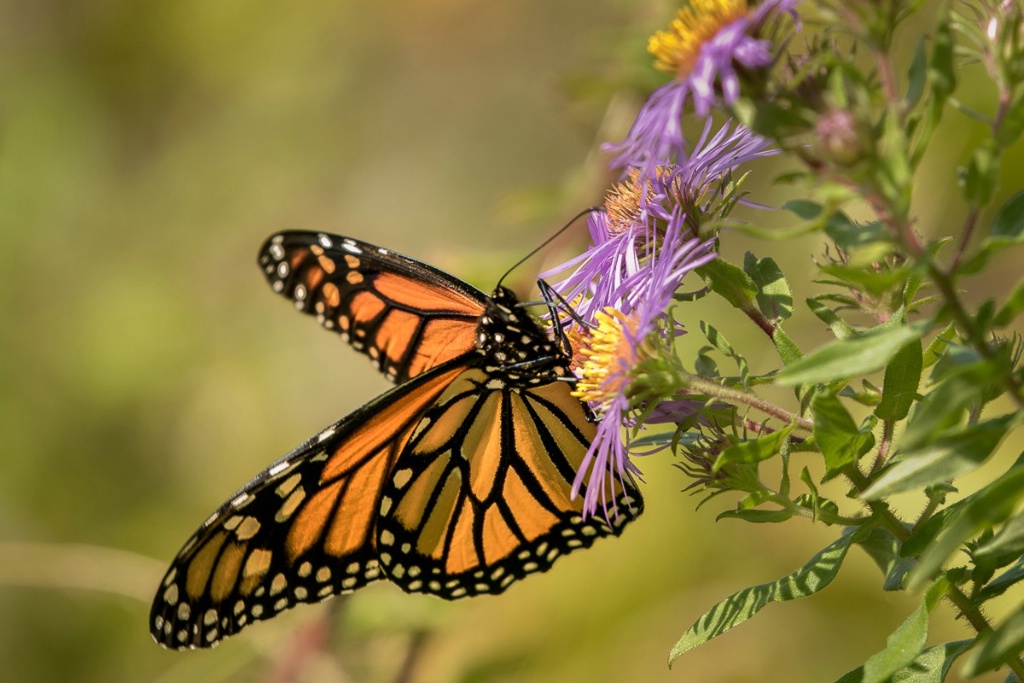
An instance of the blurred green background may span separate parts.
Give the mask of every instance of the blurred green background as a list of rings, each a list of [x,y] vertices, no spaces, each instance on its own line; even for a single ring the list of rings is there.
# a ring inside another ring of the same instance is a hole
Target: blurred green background
[[[448,603],[381,583],[333,604],[300,608],[231,639],[213,651],[174,653],[160,650],[147,635],[148,604],[164,568],[198,523],[248,478],[315,432],[387,388],[366,362],[270,292],[254,262],[264,237],[279,229],[319,229],[356,236],[420,258],[489,290],[500,272],[578,210],[599,200],[606,177],[597,143],[621,137],[636,104],[605,89],[592,77],[633,78],[620,64],[644,64],[645,35],[669,16],[669,3],[610,0],[475,2],[468,0],[398,0],[386,3],[237,1],[136,3],[120,0],[73,3],[0,3],[0,612],[0,679],[12,681],[393,681],[413,639],[420,643],[414,681],[830,681],[874,653],[915,604],[913,596],[880,593],[878,571],[856,550],[832,588],[811,600],[768,608],[757,619],[666,668],[666,653],[684,629],[710,605],[738,588],[786,575],[834,537],[835,531],[801,522],[779,527],[713,521],[723,502],[694,511],[695,499],[679,492],[689,483],[664,454],[643,461],[647,513],[622,536],[561,560],[549,573],[526,580],[501,596]],[[795,282],[807,277],[817,244],[746,243],[738,235],[725,251],[775,255]],[[773,352],[733,312],[703,301],[694,307],[745,348],[764,348],[754,366],[772,363]],[[948,608],[938,609],[933,641],[964,637]],[[336,626],[323,653],[303,651],[303,639],[325,622]],[[582,246],[582,231],[548,254],[548,266]],[[792,329],[824,341],[822,327],[802,313]],[[942,215],[943,201],[922,202],[922,225]],[[760,180],[758,200],[778,204],[783,196]],[[1005,289],[997,277],[979,291]],[[527,283],[540,263],[519,271]]]

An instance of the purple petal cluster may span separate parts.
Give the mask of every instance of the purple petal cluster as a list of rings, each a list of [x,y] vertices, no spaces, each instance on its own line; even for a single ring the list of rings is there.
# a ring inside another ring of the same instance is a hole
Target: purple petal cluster
[[[573,496],[583,493],[585,515],[609,514],[626,482],[641,474],[630,458],[630,436],[642,414],[645,422],[676,421],[693,415],[702,405],[677,396],[670,381],[657,407],[629,392],[635,367],[648,362],[658,362],[671,354],[671,340],[684,330],[667,312],[685,275],[716,258],[713,230],[702,230],[702,222],[721,213],[715,184],[743,163],[776,153],[764,138],[731,121],[716,129],[708,115],[715,104],[732,105],[740,95],[741,75],[769,67],[775,60],[772,43],[763,37],[765,25],[777,14],[793,12],[797,0],[767,0],[750,9],[744,0],[703,0],[679,11],[671,30],[652,36],[651,50],[659,60],[659,67],[673,72],[674,80],[651,93],[624,142],[609,147],[615,154],[611,167],[623,169],[625,180],[610,191],[603,211],[591,213],[587,221],[593,244],[584,253],[540,275],[574,310],[573,319],[584,323],[568,333],[584,338],[575,394],[590,403],[602,421],[573,483]],[[706,123],[695,144],[689,145],[682,131],[682,117],[689,104]]]
[[[685,162],[687,152],[680,119],[689,101],[699,117],[707,117],[714,105],[720,103],[730,107],[740,94],[740,70],[750,72],[770,66],[774,59],[770,41],[756,37],[760,29],[774,14],[786,12],[792,14],[797,0],[766,0],[751,12],[723,26],[702,44],[691,67],[678,73],[673,80],[657,89],[647,99],[623,143],[606,145],[614,155],[611,164],[612,168],[639,168],[650,177],[660,165]]]
[[[643,265],[655,255],[661,231],[677,230],[682,241],[678,248],[681,254],[690,256],[691,270],[712,259],[713,240],[703,241],[691,235],[687,229],[687,218],[696,218],[682,213],[682,205],[689,205],[691,212],[703,210],[699,200],[715,182],[742,164],[774,153],[765,139],[738,125],[734,126],[728,122],[712,135],[710,120],[685,162],[679,165],[665,168],[653,178],[636,177],[634,191],[638,195],[634,215],[625,217],[607,212],[594,212],[587,218],[592,244],[584,253],[541,274],[542,279],[554,280],[553,287],[565,301],[572,302],[577,313],[585,320],[592,320],[595,313],[608,307],[629,313],[649,294],[651,270]]]
[[[595,437],[576,476],[572,489],[574,497],[585,485],[584,513],[591,516],[601,510],[607,519],[617,489],[622,490],[624,480],[639,475],[639,470],[629,458],[629,439],[621,434],[622,427],[631,428],[636,426],[633,410],[626,392],[629,385],[629,371],[647,356],[643,346],[660,333],[666,337],[682,331],[668,318],[667,310],[680,283],[687,273],[714,258],[713,241],[700,243],[695,239],[684,239],[685,214],[679,208],[669,220],[658,253],[650,256],[636,271],[622,278],[619,299],[624,304],[616,310],[621,336],[616,357],[606,364],[606,374],[598,393],[604,397],[596,407],[602,417]],[[636,297],[626,295],[634,291],[640,292]]]

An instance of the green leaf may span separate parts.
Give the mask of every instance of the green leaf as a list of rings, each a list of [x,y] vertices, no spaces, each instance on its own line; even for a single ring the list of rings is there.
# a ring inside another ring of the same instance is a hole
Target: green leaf
[[[904,117],[898,107],[892,106],[883,115],[876,147],[875,181],[880,191],[890,202],[893,206],[892,210],[898,215],[902,215],[909,208],[912,179],[912,169],[908,155],[907,131],[904,127]]]
[[[969,655],[961,671],[961,675],[967,678],[976,676],[984,672],[998,668],[1012,658],[1017,657],[1019,653],[1024,647],[1024,611],[1016,610],[1006,620],[991,631],[983,633],[978,639],[978,645]]]
[[[878,327],[852,338],[832,341],[820,347],[781,372],[775,379],[780,385],[793,385],[829,382],[875,371],[886,365],[907,344],[923,336],[927,329],[927,323],[921,322],[899,327]]]
[[[926,592],[921,604],[888,638],[886,648],[872,656],[865,662],[863,670],[863,683],[885,683],[898,671],[909,666],[923,651],[928,631],[928,615],[948,589],[948,584],[942,580],[932,584]]]
[[[882,270],[875,270],[874,268],[841,264],[827,264],[820,267],[821,272],[835,277],[850,287],[863,290],[875,296],[880,296],[888,293],[895,288],[902,285],[912,273],[912,269],[908,267],[895,267]]]
[[[705,346],[699,350],[694,361],[694,368],[696,373],[702,377],[709,378],[718,378],[722,375],[719,371],[718,365],[714,358],[707,353],[713,349],[713,347]]]
[[[696,270],[712,290],[721,296],[734,307],[743,311],[751,311],[758,310],[756,304],[757,286],[750,276],[740,268],[721,259],[714,259]]]
[[[855,534],[846,534],[818,553],[798,570],[776,581],[744,589],[718,603],[696,621],[682,636],[670,652],[668,662],[670,667],[679,656],[728,631],[752,617],[769,604],[807,597],[825,588],[837,575]]]
[[[1012,469],[1001,478],[974,494],[971,501],[920,558],[920,565],[908,575],[907,590],[915,590],[925,583],[962,544],[985,529],[1003,521],[1011,515],[1024,493],[1024,467],[1019,466]]]
[[[746,360],[743,356],[736,352],[734,348],[722,334],[715,327],[704,321],[700,321],[699,326],[701,330],[712,346],[725,356],[734,360],[738,368],[741,377],[745,382],[749,372],[749,367]],[[706,374],[701,371],[702,376],[709,377],[717,376],[717,366],[714,367],[715,374]],[[704,357],[704,363],[713,362],[710,358]]]
[[[928,368],[938,362],[945,354],[950,345],[957,339],[957,333],[954,324],[950,323],[944,330],[935,337],[925,350],[923,356],[923,368]]]
[[[896,421],[904,419],[917,396],[917,390],[920,382],[923,358],[920,340],[915,340],[902,348],[892,359],[886,368],[883,384],[882,399],[874,412],[881,420]]]
[[[885,471],[861,496],[866,500],[877,500],[899,492],[915,489],[921,489],[934,484],[952,482],[955,478],[973,471],[989,457],[1005,435],[1020,419],[1017,415],[1011,414],[969,426],[959,431],[939,437],[916,450],[903,452],[899,460]]]
[[[723,466],[734,463],[751,464],[759,462],[771,457],[779,452],[795,425],[791,424],[783,427],[778,430],[753,439],[743,441],[728,447],[720,454],[713,466],[713,472],[718,472]]]
[[[792,135],[806,127],[804,120],[800,118],[798,113],[793,111],[789,108],[784,108],[773,102],[763,98],[756,101],[741,97],[733,103],[733,113],[739,121],[749,128],[771,139]]]
[[[674,433],[669,431],[652,434],[648,434],[635,438],[630,441],[630,446],[636,448],[658,447],[668,445],[673,443]]]
[[[996,132],[997,140],[1001,148],[1006,149],[1015,144],[1024,130],[1024,98],[1017,96],[1011,104],[1004,117],[1002,124]],[[1013,51],[1018,55],[1018,60],[1021,52],[1019,47]]]
[[[808,493],[804,493],[796,497],[792,502],[798,506],[812,511],[812,521],[824,520],[824,524],[832,525],[834,519],[840,515],[840,511],[838,505],[832,500],[825,498],[820,498]]]
[[[778,523],[787,521],[793,517],[793,512],[785,509],[775,510],[751,509],[744,509],[742,510],[728,510],[721,513],[716,517],[716,521],[729,518],[739,519],[753,523]]]
[[[777,325],[774,330],[772,337],[783,365],[788,367],[800,359],[802,354],[799,348],[784,331],[781,325]]]
[[[984,562],[996,567],[1000,567],[1024,556],[1024,514],[1019,514],[1010,518],[991,539],[975,549],[973,555],[977,562]]]
[[[930,64],[927,73],[937,107],[941,107],[947,97],[956,89],[956,74],[954,66],[954,47],[953,34],[948,17],[943,17],[936,31],[933,41],[933,49]]]
[[[1002,206],[994,219],[990,235],[994,238],[1015,242],[1019,242],[1024,234],[1024,190],[1015,194]]]
[[[975,149],[967,168],[961,177],[961,182],[965,199],[974,206],[985,206],[991,199],[997,185],[1000,167],[1000,155],[994,140],[989,139],[984,141]]]
[[[993,387],[1000,386],[999,372],[1003,363],[977,359],[968,354],[956,354],[946,353],[942,363],[937,364],[932,377],[939,379],[938,384],[917,403],[901,440],[902,447],[906,450],[916,450],[933,440],[944,431],[958,424],[967,410],[972,407],[983,403]]]
[[[915,560],[900,555],[901,542],[890,532],[882,528],[875,528],[870,530],[857,542],[875,562],[883,573],[885,577],[883,588],[887,591],[893,591],[902,590],[905,576],[916,564]]]
[[[849,264],[859,269],[881,260],[892,251],[895,246],[888,228],[879,222],[860,224],[855,223],[841,213],[835,213],[826,223],[825,232],[849,257]]]
[[[829,326],[834,336],[838,339],[845,339],[855,336],[856,332],[848,323],[837,315],[834,310],[823,303],[821,297],[807,299],[806,303],[816,317]]]
[[[974,640],[963,640],[937,645],[926,649],[909,665],[895,672],[890,679],[894,683],[941,683],[946,680],[946,676],[954,660],[967,650],[973,644]],[[864,683],[864,667],[862,666],[848,673],[836,681],[836,683]]]
[[[759,259],[747,251],[744,258],[744,270],[756,285],[758,289],[756,300],[760,310],[765,316],[774,321],[781,321],[790,317],[793,309],[793,298],[789,285],[775,261],[767,257]]]
[[[881,390],[866,379],[861,382],[861,390],[857,390],[852,386],[848,384],[842,388],[837,395],[854,401],[861,405],[873,408],[877,406],[881,400]]]
[[[832,503],[832,501],[824,500],[821,497],[808,468],[804,467],[801,471],[799,477],[808,489],[809,505],[814,513],[813,522],[818,520],[817,512],[821,509],[822,503]]]
[[[925,87],[928,63],[927,57],[925,53],[925,40],[923,36],[919,38],[915,52],[908,73],[908,82],[907,93],[905,97],[908,107],[913,108],[919,101],[923,93]]]
[[[1007,325],[1015,319],[1024,308],[1024,280],[1020,280],[1003,305],[995,315],[992,322],[994,326],[1003,327]]]
[[[808,221],[818,218],[823,213],[823,207],[818,203],[808,200],[798,199],[788,201],[783,204],[782,208],[798,216],[798,217]]]
[[[827,394],[820,394],[813,400],[811,408],[813,417],[813,434],[822,452],[827,468],[824,480],[830,479],[840,474],[846,467],[855,463],[875,443],[869,429],[866,434],[859,429],[853,419],[837,397]]]
[[[997,597],[1024,579],[1024,558],[1019,558],[1016,563],[997,577],[985,585],[974,597],[974,603],[980,604]]]
[[[900,554],[904,557],[915,557],[925,552],[937,536],[950,526],[963,509],[968,506],[976,494],[973,494],[942,509],[917,528],[907,540],[901,545]]]

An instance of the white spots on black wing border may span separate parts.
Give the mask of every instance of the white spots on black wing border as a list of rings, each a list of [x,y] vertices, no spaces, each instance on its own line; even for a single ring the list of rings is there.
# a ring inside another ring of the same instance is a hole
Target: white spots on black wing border
[[[578,513],[564,518],[547,533],[522,546],[499,562],[456,575],[444,575],[442,563],[413,551],[414,539],[383,511],[378,533],[379,544],[389,550],[380,554],[381,565],[389,579],[408,593],[425,592],[450,600],[477,595],[502,593],[513,583],[533,573],[546,572],[561,557],[577,549],[590,547],[596,539],[607,536],[618,536],[626,524],[640,514],[643,506],[634,495],[622,494],[609,511],[610,525],[602,515],[585,519]],[[484,550],[478,548],[481,557]],[[435,579],[417,578],[427,576]]]
[[[290,466],[290,462],[286,459],[278,462],[270,467],[267,471],[267,477],[272,478],[279,474],[285,470]]]
[[[260,262],[273,290],[277,293],[284,293],[287,279],[291,273],[290,264],[285,260],[287,252],[283,244],[285,235],[279,234],[271,238],[266,254],[261,256]]]
[[[186,602],[184,596],[185,576],[173,568],[164,581],[166,585],[159,596],[150,624],[153,637],[160,645],[173,649],[191,649],[215,646],[222,638],[235,634],[251,623],[268,619],[298,604],[321,601],[339,593],[349,593],[382,576],[377,559],[355,560],[339,565],[336,559],[318,554],[301,558],[285,569],[277,568],[268,572],[259,588],[244,597],[234,594],[219,604],[211,604],[208,594],[196,602]],[[250,552],[262,552],[261,548]]]

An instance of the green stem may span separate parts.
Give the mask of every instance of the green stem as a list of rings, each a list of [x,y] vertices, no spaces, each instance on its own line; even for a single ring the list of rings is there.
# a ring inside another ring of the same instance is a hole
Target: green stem
[[[881,501],[865,501],[860,501],[869,508],[875,516],[901,543],[910,537],[910,532],[902,522],[892,513],[887,504]],[[870,484],[869,480],[852,464],[842,472],[860,493],[866,490]]]
[[[980,213],[979,208],[973,205],[969,211],[962,230],[959,244],[948,270],[950,273],[955,272],[961,261],[976,226]]]
[[[793,506],[800,515],[813,519],[816,517],[827,524],[836,524],[844,526],[862,526],[870,521],[870,517],[865,516],[859,517],[853,517],[836,514],[820,509],[816,512],[805,507],[799,506]]]
[[[967,343],[978,352],[981,357],[988,361],[995,361],[995,355],[975,326],[973,320],[967,312],[957,294],[952,278],[941,271],[934,263],[929,262],[929,275],[940,291],[948,308]],[[1024,393],[1019,381],[1013,374],[1003,374],[1002,381],[1018,410],[1024,410]]]
[[[805,517],[812,520],[816,517],[827,524],[836,524],[844,526],[861,526],[869,521],[870,517],[851,517],[830,513],[825,510],[814,511],[806,507],[794,504],[789,498],[775,492],[769,491],[767,501],[773,502],[797,516]]]
[[[744,309],[744,312],[751,321],[755,323],[762,332],[763,332],[774,342],[776,328],[773,322],[757,309]]]
[[[979,635],[992,630],[991,626],[981,612],[957,586],[951,586],[945,595],[956,607]],[[1006,663],[1017,675],[1020,680],[1024,680],[1024,663],[1017,657],[1009,659]]]
[[[887,419],[883,424],[883,435],[877,451],[875,460],[870,470],[869,476],[878,472],[886,463],[888,453],[892,443],[894,434],[894,423]]]
[[[788,423],[792,423],[807,431],[812,431],[813,427],[812,421],[791,413],[783,408],[754,395],[744,391],[723,386],[715,382],[696,375],[686,374],[683,378],[684,385],[687,390],[713,397],[722,399],[729,402],[743,404],[784,421]]]
[[[925,508],[920,515],[912,528],[911,533],[915,532],[925,523],[929,520],[936,510],[942,503],[944,499],[944,494],[933,491],[929,494],[928,502]]]

